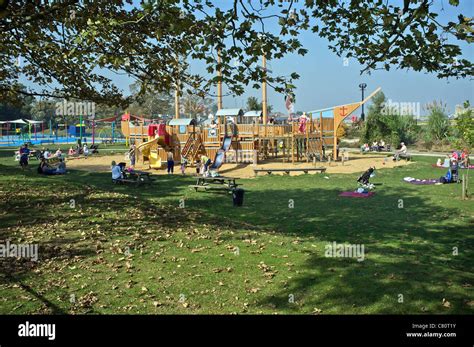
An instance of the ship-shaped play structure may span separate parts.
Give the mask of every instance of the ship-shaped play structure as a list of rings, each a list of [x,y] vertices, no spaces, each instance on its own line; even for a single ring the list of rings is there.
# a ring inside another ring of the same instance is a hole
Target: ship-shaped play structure
[[[173,151],[175,161],[180,161],[181,157],[185,157],[190,164],[196,161],[202,153],[214,160],[211,169],[218,169],[224,162],[239,163],[253,163],[274,157],[278,157],[285,161],[294,163],[300,161],[327,160],[329,156],[333,160],[338,160],[338,143],[337,128],[360,107],[381,90],[378,88],[366,98],[361,101],[306,112],[307,118],[303,128],[299,119],[285,124],[268,124],[262,111],[252,111],[245,113],[240,109],[221,109],[215,114],[215,123],[207,122],[198,126],[195,119],[189,118],[174,118],[167,124],[158,124],[154,121],[141,117],[129,115],[123,115],[121,129],[129,144],[134,142],[137,146],[139,158],[154,168],[160,168],[162,163],[166,163],[167,151]]]

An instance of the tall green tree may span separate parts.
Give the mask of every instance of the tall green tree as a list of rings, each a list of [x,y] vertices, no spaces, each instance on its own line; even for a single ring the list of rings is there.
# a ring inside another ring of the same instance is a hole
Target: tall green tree
[[[246,107],[248,111],[259,111],[263,110],[263,103],[259,101],[256,97],[249,97],[247,100]],[[267,104],[267,112],[270,113],[273,111],[273,106],[269,104]]]
[[[428,105],[427,108],[429,112],[428,119],[427,129],[428,133],[434,141],[439,142],[447,138],[449,129],[449,121],[448,116],[446,112],[446,106],[440,102],[435,101]]]
[[[391,107],[386,102],[386,98],[383,92],[379,92],[372,100],[372,104],[368,108],[367,118],[363,126],[361,133],[361,141],[365,143],[370,143],[377,141],[383,140],[393,146],[398,146],[402,141],[408,144],[416,142],[420,129],[413,115],[400,114],[399,108]]]
[[[35,103],[35,99],[33,96],[22,94],[16,95],[16,102],[8,102],[8,100],[0,100],[0,121],[13,120],[23,118],[30,119],[31,117],[32,109]],[[26,92],[26,88],[24,85],[18,83],[16,87]]]
[[[262,104],[258,101],[259,100],[255,97],[252,96],[247,99],[246,107],[248,111],[255,110],[262,110]]]
[[[462,147],[466,146],[472,148],[474,147],[474,116],[470,104],[467,100],[464,104],[464,109],[456,115],[455,124],[455,128],[456,136],[458,140],[458,146]]]
[[[157,115],[174,114],[174,97],[171,93],[154,91],[150,89],[146,89],[140,81],[137,81],[129,86],[132,96],[133,102],[127,109],[130,113],[137,115],[142,115],[150,117],[159,117]],[[144,92],[141,91],[145,88]]]
[[[391,135],[391,131],[386,122],[383,118],[383,111],[386,100],[385,94],[382,92],[378,92],[372,99],[372,103],[369,105],[366,120],[363,127],[361,134],[361,141],[365,143],[370,143],[374,141],[374,140],[379,141],[383,138],[385,142]]]

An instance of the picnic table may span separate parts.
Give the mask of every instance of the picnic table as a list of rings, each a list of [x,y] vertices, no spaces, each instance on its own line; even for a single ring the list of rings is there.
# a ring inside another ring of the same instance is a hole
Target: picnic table
[[[199,176],[195,185],[191,185],[190,188],[194,188],[196,192],[200,189],[207,190],[224,190],[230,192],[238,188],[239,185],[236,181],[240,178],[219,176],[215,177],[205,177]]]
[[[128,171],[124,170],[126,171],[122,171],[123,175],[123,178],[119,179],[113,179],[113,182],[119,184],[133,184],[137,186],[138,186],[145,183],[149,183],[153,182],[153,180],[151,176],[151,173],[144,171],[132,170],[134,171]]]
[[[150,183],[154,180],[151,178],[151,174],[152,173],[144,171],[135,170],[131,171],[124,171],[125,179],[131,179],[137,181],[138,184],[143,183]]]

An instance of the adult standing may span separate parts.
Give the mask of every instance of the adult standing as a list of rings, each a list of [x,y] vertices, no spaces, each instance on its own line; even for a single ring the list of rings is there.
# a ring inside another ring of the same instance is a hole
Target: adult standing
[[[172,150],[169,150],[167,153],[167,173],[170,174],[170,173],[173,174],[174,172],[174,156]]]

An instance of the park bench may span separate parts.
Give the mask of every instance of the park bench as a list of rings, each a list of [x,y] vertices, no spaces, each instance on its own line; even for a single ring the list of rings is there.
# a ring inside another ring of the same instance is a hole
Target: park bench
[[[267,174],[272,174],[272,172],[283,172],[289,175],[291,171],[292,172],[303,172],[306,174],[310,171],[318,171],[322,173],[326,171],[326,167],[319,167],[315,168],[277,168],[279,169],[273,168],[255,168],[253,169],[255,176],[257,176],[259,172],[267,172]]]

